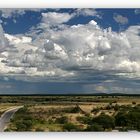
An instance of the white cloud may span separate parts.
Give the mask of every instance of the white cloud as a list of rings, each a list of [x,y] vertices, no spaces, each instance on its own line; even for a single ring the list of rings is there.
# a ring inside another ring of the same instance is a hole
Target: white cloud
[[[87,24],[83,25],[62,25],[73,17],[70,13],[63,13],[50,12],[46,13],[42,13],[43,17],[42,22],[37,27],[33,28],[30,32],[25,35],[13,35],[5,34],[1,26],[0,27],[0,43],[1,47],[0,60],[0,75],[13,75],[22,77],[23,79],[28,76],[33,77],[40,77],[48,79],[60,77],[77,77],[82,74],[82,70],[89,70],[89,74],[95,71],[112,71],[116,76],[124,72],[125,76],[129,73],[138,74],[140,70],[140,55],[139,51],[140,37],[139,35],[140,31],[140,26],[131,26],[125,31],[118,33],[111,31],[111,28],[105,29],[100,28],[97,22],[93,20]],[[47,24],[53,25],[57,25],[58,30],[55,28],[51,28]],[[37,34],[38,30],[42,30],[43,31]],[[101,88],[100,85],[98,90]]]
[[[50,25],[55,25],[67,22],[72,18],[73,18],[73,14],[65,13],[50,12],[46,12],[48,13],[42,13],[42,18],[43,16],[42,21]]]
[[[46,38],[47,39],[51,40],[52,45],[56,44],[62,47],[66,57],[61,56],[61,54],[59,58],[55,53],[55,49],[51,47],[51,53],[53,57],[53,62],[51,57],[47,55],[47,59],[51,59],[51,61],[50,62],[59,67],[61,66],[62,69],[72,69],[73,67],[77,69],[87,69],[100,70],[104,71],[109,70],[117,72],[137,72],[140,70],[139,65],[140,65],[139,61],[135,61],[135,55],[137,51],[138,48],[138,44],[140,44],[138,32],[139,32],[139,28],[135,26],[131,27],[127,30],[121,33],[117,33],[113,32],[109,29],[101,29],[95,21],[92,21],[88,23],[90,24],[84,25],[78,25],[70,26],[72,27],[67,26],[63,29],[58,31],[52,29],[47,30],[49,29],[44,28],[44,26],[39,26],[39,28],[43,27],[44,31],[44,32],[38,35],[34,35],[35,39],[33,43],[41,42],[45,42]],[[136,52],[131,54],[132,50],[137,50]],[[49,36],[45,33],[48,32]],[[49,48],[48,44],[47,46],[46,44],[47,48]],[[45,35],[46,37],[45,39],[44,37]],[[66,61],[61,61],[64,60]],[[135,49],[134,48],[135,45]]]
[[[8,41],[4,35],[4,32],[2,27],[0,23],[0,52],[4,50],[8,47],[9,47]]]
[[[76,9],[76,12],[75,10],[77,17],[78,15],[89,16],[95,16],[101,18],[101,14],[100,16],[99,14],[95,9],[91,8],[79,8],[81,9]]]
[[[15,17],[20,15],[24,15],[26,11],[36,11],[34,12],[39,11],[43,10],[44,9],[36,8],[29,8],[31,9],[27,8],[29,9],[25,8],[2,8],[0,9],[1,15],[2,17],[7,18]]]
[[[2,14],[1,16],[5,18],[7,18],[18,15],[22,15],[25,14],[25,10],[23,9],[11,9],[7,8],[9,9],[5,8],[4,9],[0,9],[0,10]]]
[[[31,37],[19,36],[18,37],[10,35],[11,34],[4,34],[4,36],[8,39],[10,44],[13,45],[21,43],[31,43],[32,42],[32,38]]]
[[[79,15],[86,16],[91,16],[101,18],[101,14],[100,16],[99,13],[94,9],[82,8],[84,9],[76,9],[70,14],[71,13],[66,13],[50,12],[42,13],[42,18],[43,16],[42,20],[43,22],[48,24],[49,25],[55,25],[65,23],[69,21],[71,19],[77,16],[81,16]]]
[[[140,9],[135,9],[134,12],[136,15],[139,14],[140,14]]]
[[[123,25],[128,23],[128,18],[124,16],[118,14],[114,14],[114,16],[113,17],[116,22]]]
[[[44,10],[43,8],[39,9],[41,8],[29,8],[31,9],[27,8],[0,8],[0,16],[3,18],[8,19],[6,18],[11,18],[13,22],[13,23],[17,23],[17,17],[24,15],[27,11],[31,11],[38,12]],[[3,23],[5,26],[7,23],[7,21],[4,21],[0,20],[0,23]]]

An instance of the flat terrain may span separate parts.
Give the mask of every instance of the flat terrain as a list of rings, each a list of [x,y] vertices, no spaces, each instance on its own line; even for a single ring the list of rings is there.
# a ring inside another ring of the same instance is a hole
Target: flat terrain
[[[6,128],[5,131],[124,131],[135,130],[139,131],[138,121],[137,125],[133,123],[136,119],[140,119],[140,96],[0,96],[0,111],[5,112],[9,107],[24,106],[24,107],[18,110],[11,119],[7,126],[7,130]],[[123,124],[120,120],[126,121],[126,124]],[[120,116],[118,115],[123,112],[124,114]],[[127,119],[128,121],[129,123],[127,123]],[[132,121],[132,124],[130,122]]]

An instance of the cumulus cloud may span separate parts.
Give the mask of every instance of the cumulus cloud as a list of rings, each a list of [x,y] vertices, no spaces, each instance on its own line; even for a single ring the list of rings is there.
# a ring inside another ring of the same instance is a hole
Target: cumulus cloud
[[[3,75],[18,76],[22,79],[28,79],[25,77],[36,77],[42,79],[53,79],[57,80],[63,77],[65,79],[80,80],[81,77],[86,79],[90,74],[90,76],[97,71],[102,73],[107,72],[114,75],[119,76],[126,76],[131,74],[135,74],[139,75],[140,67],[140,55],[139,51],[140,37],[139,35],[140,31],[140,26],[131,26],[126,30],[120,33],[115,32],[110,29],[112,28],[102,29],[95,20],[92,20],[88,23],[84,25],[79,24],[70,26],[62,24],[70,20],[74,16],[68,13],[63,13],[50,12],[46,13],[42,13],[42,23],[38,24],[38,27],[32,28],[30,32],[23,35],[10,35],[5,33],[0,25],[0,50],[1,48],[0,57],[0,74]],[[50,25],[57,25],[57,29],[54,27],[50,27]],[[97,90],[103,89],[100,84]]]
[[[48,50],[46,54],[45,52],[45,58],[46,56],[48,61],[56,65],[55,66],[61,67],[61,69],[70,70],[90,69],[92,71],[96,70],[105,71],[113,71],[117,73],[138,73],[140,69],[139,65],[140,65],[138,57],[139,53],[136,58],[136,53],[138,53],[138,47],[140,43],[139,38],[140,40],[139,33],[139,26],[134,26],[129,28],[125,31],[121,33],[117,33],[110,30],[112,29],[101,29],[98,25],[93,19],[89,24],[84,25],[80,25],[66,26],[64,29],[56,31],[57,30],[49,29],[49,30],[45,28],[43,33],[42,31],[42,33],[38,35],[34,35],[35,41],[34,39],[33,43],[36,44],[39,42],[47,42],[48,39],[50,43],[41,44],[42,46],[42,50],[46,49],[51,51],[52,57],[48,55],[47,55],[49,51]],[[54,44],[60,47],[60,51],[64,53],[56,53],[55,49]],[[39,28],[44,28],[44,26],[39,26]],[[45,33],[48,32],[48,34]],[[46,36],[46,38],[43,37]],[[134,52],[131,51],[133,50]]]
[[[50,12],[46,12],[48,13],[42,13],[42,18],[43,16],[42,21],[48,24],[49,25],[55,25],[64,23],[69,21],[74,15],[73,14],[65,13]]]
[[[116,22],[123,25],[128,23],[128,18],[124,16],[118,14],[114,14],[114,17],[113,17]]]
[[[95,16],[101,18],[101,16],[95,9],[91,8],[79,8],[81,9],[76,9],[75,12],[77,16],[81,15],[86,16]]]
[[[8,41],[6,37],[4,36],[4,32],[2,26],[0,24],[0,52],[5,50],[5,49],[9,47]]]
[[[1,8],[0,11],[2,17],[4,18],[8,18],[15,17],[20,15],[24,15],[26,12],[27,11],[35,11],[35,12],[43,10],[44,9],[34,8],[28,9],[30,8],[26,9],[28,8]]]
[[[69,21],[69,20],[73,18],[81,15],[84,16],[91,16],[101,18],[101,15],[94,9],[82,8],[84,9],[76,9],[71,13],[66,13],[50,12],[42,13],[42,22],[47,23],[47,25],[52,25],[50,26],[55,25],[65,23]]]
[[[4,36],[6,36],[4,37],[8,39],[10,44],[13,45],[19,44],[22,43],[28,43],[32,42],[32,38],[31,37],[21,36],[18,35],[18,37],[10,35],[11,34],[6,34],[5,32]]]
[[[26,14],[27,11],[39,12],[45,9],[41,8],[43,9],[37,8],[29,8],[31,9],[27,8],[0,8],[0,14],[1,18],[7,19],[10,18],[12,19],[13,23],[17,23],[17,18],[20,16],[24,16],[22,15]],[[3,23],[5,26],[7,23],[7,21],[4,21],[0,20],[0,23]]]
[[[56,8],[58,9],[49,9],[49,10],[54,12],[50,12],[42,13],[43,17],[45,18],[46,15],[49,19],[52,15],[53,17],[51,18],[59,18],[60,21],[61,15],[64,21],[64,19],[66,20],[75,16],[81,16],[79,15],[86,16],[94,16],[100,18],[101,18],[101,13],[97,12],[95,9],[91,8],[86,8],[74,9],[72,13],[71,11],[71,14],[66,13],[60,14],[62,13],[58,13],[56,12],[60,12],[61,9]],[[9,9],[11,8],[1,8],[0,11],[1,17],[6,18],[13,18],[23,15],[28,11],[39,12],[44,10],[45,12],[45,9],[41,8],[42,9],[38,8],[13,8]],[[16,22],[15,18],[13,21],[14,22]]]

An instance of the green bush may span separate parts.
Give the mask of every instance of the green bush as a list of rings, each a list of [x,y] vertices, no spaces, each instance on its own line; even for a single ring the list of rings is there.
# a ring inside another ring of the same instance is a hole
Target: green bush
[[[25,107],[19,109],[17,112],[18,113],[27,113],[27,106],[23,106]]]
[[[105,129],[113,129],[115,126],[115,121],[113,117],[103,114],[102,114],[97,117],[93,118],[92,122],[94,123],[92,124],[97,123],[99,125],[103,125],[101,126]]]
[[[91,125],[87,127],[86,131],[90,131],[94,132],[98,131],[96,132],[100,131],[98,132],[104,131],[104,130],[103,126],[95,123],[96,124]]]
[[[69,123],[68,122],[68,117],[64,116],[57,118],[55,122],[61,124]]]
[[[26,119],[22,119],[15,122],[15,124],[18,132],[19,131],[28,131],[32,128],[33,122],[34,121]]]
[[[28,113],[28,109],[27,106],[24,106],[24,107],[18,110],[15,114],[11,121],[12,121],[12,122],[15,126],[17,131],[27,131],[31,130],[32,127],[35,122],[35,121],[32,115]]]
[[[8,128],[7,128],[3,131],[6,132],[10,132],[12,130]]]
[[[135,110],[131,110],[133,111],[125,112],[119,112],[115,117],[115,122],[116,126],[118,126],[127,127],[130,131],[131,129],[134,130],[140,130],[140,112]]]
[[[79,106],[77,104],[73,109],[72,107],[71,113],[77,113],[81,112],[81,110]]]
[[[43,132],[45,130],[41,128],[36,128],[35,131],[38,132]]]
[[[115,117],[115,122],[116,126],[123,126],[121,127],[127,126],[127,121],[128,121],[126,112],[119,112]]]
[[[76,120],[83,124],[91,124],[92,120],[93,119],[89,116],[79,116],[75,119],[78,119]]]
[[[106,110],[110,110],[114,107],[113,106],[109,104],[109,105],[106,106]]]
[[[119,105],[117,103],[114,107],[114,110],[117,111],[120,109]]]
[[[134,101],[131,103],[134,105],[136,105],[136,102]]]
[[[80,128],[72,123],[67,123],[63,125],[63,130],[66,131],[74,131],[72,132],[80,131]]]
[[[94,109],[90,112],[92,112],[96,114],[101,110],[98,108],[92,108]]]
[[[16,130],[19,131],[24,131],[28,130],[27,126],[20,121],[17,121],[16,124]]]

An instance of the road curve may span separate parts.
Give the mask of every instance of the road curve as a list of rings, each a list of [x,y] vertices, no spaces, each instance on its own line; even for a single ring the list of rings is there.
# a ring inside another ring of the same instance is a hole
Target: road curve
[[[0,118],[0,132],[3,132],[8,123],[16,111],[17,111],[24,106],[19,106],[17,107],[11,108],[9,109],[5,112],[4,112]]]

